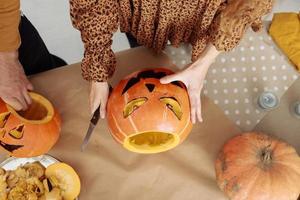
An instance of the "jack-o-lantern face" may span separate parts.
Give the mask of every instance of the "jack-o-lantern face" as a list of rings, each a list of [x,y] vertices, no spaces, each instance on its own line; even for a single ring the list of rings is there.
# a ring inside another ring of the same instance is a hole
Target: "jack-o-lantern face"
[[[175,147],[183,141],[189,133],[192,127],[190,120],[190,108],[188,95],[184,84],[180,82],[173,82],[169,84],[161,84],[159,79],[174,72],[161,68],[157,69],[149,69],[140,71],[130,75],[120,82],[114,89],[109,98],[107,106],[107,115],[110,131],[114,138],[124,146],[128,150],[140,153],[156,153],[165,151]]]
[[[14,109],[7,105],[0,99],[0,146],[7,151],[13,156],[18,157],[28,157],[37,156],[48,152],[58,139],[60,130],[60,118],[57,112],[55,111],[50,102],[43,97],[39,95],[34,93],[29,93],[33,101],[29,108],[25,111],[16,112]]]
[[[15,139],[20,139],[23,137],[24,131],[24,125],[20,125],[12,129],[7,132],[6,131],[4,128],[11,114],[10,112],[6,112],[0,114],[0,144],[3,148],[12,153],[14,151],[24,146],[22,145],[7,144],[2,141],[1,142],[1,138],[4,138],[5,136],[5,134],[9,134],[9,136]]]

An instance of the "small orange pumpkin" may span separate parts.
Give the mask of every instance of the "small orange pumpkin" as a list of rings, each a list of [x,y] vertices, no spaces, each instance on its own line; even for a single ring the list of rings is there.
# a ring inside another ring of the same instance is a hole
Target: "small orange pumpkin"
[[[231,200],[296,200],[300,193],[300,158],[294,148],[288,144],[282,141],[260,133],[246,133],[235,137],[227,142],[219,154],[218,158],[216,161],[216,174],[219,187],[229,196]]]
[[[6,104],[0,99],[0,146],[7,151],[11,155],[17,157],[31,157],[41,155],[47,153],[56,142],[58,140],[61,126],[61,120],[59,114],[55,110],[50,102],[45,98],[38,94],[34,93],[30,93],[33,102],[30,106],[26,111],[22,111],[16,112],[13,108]]]
[[[113,90],[109,98],[107,106],[107,116],[109,128],[112,136],[128,150],[139,153],[156,153],[165,151],[173,148],[183,142],[192,129],[192,125],[190,119],[190,109],[188,93],[183,83],[179,82],[173,82],[169,84],[161,84],[159,79],[165,76],[174,73],[168,69],[158,68],[156,69],[147,69],[136,72],[123,79]]]

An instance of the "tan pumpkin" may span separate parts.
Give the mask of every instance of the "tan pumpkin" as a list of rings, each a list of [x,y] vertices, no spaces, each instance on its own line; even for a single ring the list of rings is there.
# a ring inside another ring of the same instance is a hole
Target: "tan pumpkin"
[[[231,200],[297,200],[300,193],[300,158],[293,147],[281,140],[273,138],[265,134],[252,132],[253,133],[247,133],[234,137],[226,143],[219,154],[215,164],[216,170],[217,182],[222,191],[226,193]]]
[[[192,128],[192,124],[190,118],[190,107],[188,93],[183,83],[176,81],[169,84],[160,84],[160,78],[174,73],[170,70],[162,68],[156,68],[154,69],[147,69],[136,72],[123,79],[113,90],[108,101],[107,108],[107,116],[109,128],[112,136],[128,150],[139,153],[157,153],[169,150],[183,142],[190,132]]]
[[[17,157],[29,157],[38,156],[47,153],[51,149],[58,139],[60,134],[61,124],[61,120],[60,116],[49,101],[41,95],[34,93],[29,93],[33,101],[29,108],[25,111],[21,111],[17,112],[13,108],[6,104],[0,99],[0,146],[5,150],[11,155]]]

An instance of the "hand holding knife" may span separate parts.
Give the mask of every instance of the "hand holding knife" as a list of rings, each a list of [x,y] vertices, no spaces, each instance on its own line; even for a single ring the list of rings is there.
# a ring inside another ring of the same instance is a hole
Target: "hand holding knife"
[[[89,127],[86,134],[84,139],[81,145],[81,151],[83,152],[85,149],[93,132],[93,131],[95,128],[99,120],[100,116],[100,106],[102,105],[99,105],[99,106],[94,113],[90,121]],[[109,93],[111,93],[113,88],[112,88],[110,84],[109,87]]]
[[[89,127],[86,134],[81,146],[81,151],[83,152],[85,149],[93,132],[93,131],[95,128],[99,120],[100,116],[100,106],[99,106],[94,113],[91,120],[90,121]]]

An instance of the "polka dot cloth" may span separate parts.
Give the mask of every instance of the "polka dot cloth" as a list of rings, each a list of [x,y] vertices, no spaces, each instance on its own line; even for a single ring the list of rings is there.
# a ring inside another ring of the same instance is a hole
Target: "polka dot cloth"
[[[236,47],[233,51],[221,54],[216,61],[211,67],[207,75],[206,81],[204,85],[203,93],[212,99],[214,103],[223,109],[225,114],[243,130],[248,131],[253,130],[256,124],[260,122],[267,112],[258,108],[257,99],[260,94],[265,91],[270,91],[276,94],[279,99],[298,77],[298,73],[281,50],[277,48],[271,37],[268,35],[266,30],[256,33],[249,30],[245,35],[239,46]],[[190,63],[190,54],[191,46],[183,45],[177,49],[173,47],[169,46],[165,49],[167,54],[179,68],[183,68],[186,64]]]

